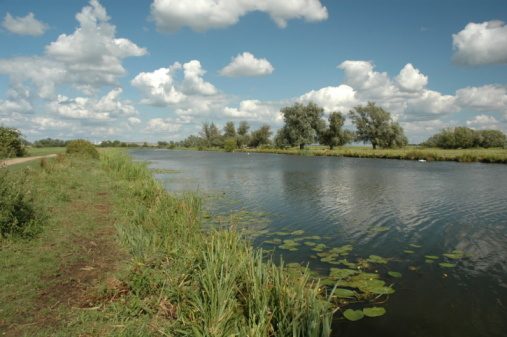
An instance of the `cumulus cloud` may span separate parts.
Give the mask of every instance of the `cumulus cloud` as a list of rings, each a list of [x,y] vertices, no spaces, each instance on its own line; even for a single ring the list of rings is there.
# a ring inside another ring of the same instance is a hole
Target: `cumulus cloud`
[[[124,58],[144,55],[147,51],[125,38],[116,38],[116,27],[109,23],[109,17],[104,7],[96,0],[92,0],[75,16],[80,26],[71,34],[62,34],[53,42],[46,46],[44,56],[20,57],[0,60],[0,74],[8,75],[13,82],[29,82],[36,86],[40,97],[48,99],[55,95],[56,87],[63,84],[68,84],[88,95],[94,94],[101,87],[107,85],[117,85],[117,79],[127,73],[122,64]]]
[[[338,111],[346,113],[355,106],[359,104],[359,101],[356,96],[356,91],[350,86],[344,84],[334,87],[326,87],[308,92],[299,97],[299,100],[303,102],[313,102],[324,108],[324,112],[329,112]]]
[[[253,121],[272,122],[277,123],[281,122],[282,118],[280,112],[281,107],[283,106],[283,102],[265,102],[258,100],[244,100],[239,103],[238,108],[225,107],[223,111],[224,116],[229,118]]]
[[[220,71],[220,75],[231,77],[248,77],[269,75],[275,70],[268,60],[264,58],[260,59],[257,58],[252,54],[248,52],[243,52],[245,53],[239,54],[233,58],[231,62]]]
[[[499,127],[499,123],[497,119],[493,116],[483,114],[475,116],[473,119],[466,121],[467,126],[474,128],[481,129],[498,129]]]
[[[143,72],[138,74],[131,82],[133,86],[140,90],[143,95],[141,103],[156,106],[163,107],[170,106],[180,115],[191,115],[207,113],[213,110],[221,110],[226,99],[216,88],[213,84],[204,80],[204,76],[206,72],[198,60],[192,60],[182,65],[177,62],[167,68],[162,68],[149,72]],[[179,76],[182,72],[183,78],[179,80]]]
[[[82,119],[104,121],[108,121],[113,120],[119,117],[124,117],[136,115],[137,111],[131,103],[127,101],[121,101],[119,97],[122,91],[121,87],[111,90],[111,91],[99,99],[84,97],[69,98],[65,96],[59,95],[56,100],[49,103],[49,110],[53,113],[62,117],[73,119]]]
[[[414,68],[412,64],[408,63],[404,67],[396,78],[397,83],[402,90],[411,91],[413,92],[422,90],[426,86],[428,82],[428,77],[421,73],[418,69]]]
[[[20,35],[24,35],[37,36],[43,35],[48,28],[47,24],[44,23],[36,19],[34,14],[31,12],[23,17],[14,17],[9,13],[7,13],[3,20],[2,25],[5,29],[12,33]]]
[[[223,28],[236,24],[242,16],[254,11],[265,12],[272,18],[279,27],[286,27],[288,20],[295,19],[302,19],[312,22],[325,20],[328,16],[327,9],[321,4],[319,0],[299,0],[283,1],[261,0],[201,0],[189,1],[167,0],[154,0],[151,6],[151,13],[158,30],[173,32],[178,30],[183,27],[187,26],[196,31],[204,31],[215,28]]]
[[[507,27],[503,21],[496,20],[480,23],[468,23],[463,30],[456,34],[453,34],[453,46],[455,51],[453,58],[454,62],[465,65],[503,64],[507,62]]]
[[[507,87],[498,85],[486,85],[478,87],[467,87],[456,91],[456,97],[459,105],[466,108],[471,108],[478,111],[499,111],[507,114]]]
[[[160,133],[162,132],[167,133],[173,133],[178,132],[181,128],[182,125],[178,123],[174,123],[171,119],[167,118],[168,119],[158,118],[153,118],[155,119],[150,119],[146,124],[145,132],[149,132]]]

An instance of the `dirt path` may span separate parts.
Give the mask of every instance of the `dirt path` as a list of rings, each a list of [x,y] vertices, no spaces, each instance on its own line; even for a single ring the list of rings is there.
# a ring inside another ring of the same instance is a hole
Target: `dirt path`
[[[49,155],[40,156],[26,157],[17,158],[2,160],[0,160],[0,167],[3,166],[9,166],[26,162],[39,159],[46,158],[56,157],[58,155],[56,154],[51,154]]]

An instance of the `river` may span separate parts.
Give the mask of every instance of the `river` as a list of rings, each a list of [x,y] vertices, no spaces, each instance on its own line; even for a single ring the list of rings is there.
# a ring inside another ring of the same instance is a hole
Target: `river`
[[[134,150],[130,152],[135,159],[149,162],[151,168],[175,171],[155,174],[172,193],[195,191],[210,196],[208,206],[210,212],[216,215],[232,212],[251,215],[260,219],[257,228],[262,234],[253,239],[253,244],[266,249],[277,248],[266,242],[274,237],[268,233],[301,230],[307,235],[318,235],[329,248],[349,244],[353,246],[352,258],[378,255],[389,259],[389,265],[379,266],[380,272],[395,270],[403,276],[389,281],[395,290],[381,305],[388,311],[384,316],[352,322],[339,318],[334,321],[333,336],[420,337],[455,337],[507,336],[507,165],[473,163],[400,161],[396,160],[295,156],[282,155],[160,150]],[[325,275],[331,266],[319,260],[310,246],[301,245],[296,251],[275,249],[275,256],[282,255],[286,261],[301,263]],[[454,251],[463,257],[448,259],[442,255]],[[448,262],[455,267],[442,267],[439,262]],[[427,255],[439,257],[432,264]]]

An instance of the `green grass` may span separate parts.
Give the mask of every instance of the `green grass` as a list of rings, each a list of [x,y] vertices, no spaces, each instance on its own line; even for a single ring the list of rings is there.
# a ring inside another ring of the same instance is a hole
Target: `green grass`
[[[297,155],[330,156],[338,156],[364,158],[375,158],[394,159],[411,160],[444,161],[473,162],[496,163],[507,163],[507,149],[501,148],[481,149],[463,149],[451,150],[435,148],[427,148],[416,146],[408,146],[404,148],[396,149],[378,149],[374,150],[369,147],[360,147],[352,146],[338,147],[332,150],[326,147],[320,146],[308,146],[305,150],[301,151],[297,148],[281,149],[272,148],[256,149],[243,149],[242,152],[271,153]]]
[[[52,154],[64,153],[66,149],[65,147],[47,147],[41,148],[31,147],[27,147],[27,155],[25,156],[40,156]]]
[[[101,152],[101,161],[61,157],[46,164],[12,172],[27,177],[27,188],[34,196],[34,201],[50,215],[41,234],[31,240],[1,240],[0,246],[0,332],[10,336],[303,336],[329,336],[334,307],[324,289],[305,269],[292,271],[265,258],[263,252],[256,250],[234,230],[220,230],[204,231],[201,225],[202,214],[200,197],[194,195],[174,196],[167,193],[153,178],[149,169],[143,163],[134,163],[123,151],[107,150]]]

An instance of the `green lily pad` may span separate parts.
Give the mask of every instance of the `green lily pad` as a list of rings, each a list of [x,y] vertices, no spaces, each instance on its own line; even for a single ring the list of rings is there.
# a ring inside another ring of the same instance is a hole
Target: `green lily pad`
[[[439,257],[434,255],[425,255],[425,258],[428,259],[434,260],[439,259]]]
[[[456,267],[456,264],[449,263],[445,262],[441,262],[440,264],[439,262],[439,266],[443,267],[444,268],[452,268]]]
[[[304,230],[298,230],[294,231],[291,233],[289,234],[294,235],[300,235],[304,234]]]
[[[430,264],[434,263],[434,260],[428,259],[426,259],[425,262],[426,263]]]
[[[343,279],[355,274],[360,273],[356,270],[348,269],[335,268],[331,268],[330,271],[330,277],[338,278],[339,279]]]
[[[370,255],[368,259],[367,260],[368,262],[373,263],[383,264],[387,264],[388,261],[384,258],[376,255]]]
[[[375,233],[379,233],[388,231],[389,229],[389,227],[383,226],[378,226],[373,228],[372,227],[371,232]]]
[[[393,294],[396,291],[392,288],[387,286],[382,286],[384,287],[369,288],[368,291],[374,294],[383,295]]]
[[[358,310],[348,309],[344,311],[343,316],[347,319],[351,321],[357,321],[363,318],[364,316],[364,314],[362,310]]]
[[[340,264],[347,266],[349,268],[356,268],[356,264],[348,261],[347,259],[341,259],[337,261]]]
[[[318,244],[312,248],[313,251],[322,252],[326,247],[326,245],[322,243],[320,243]]]
[[[370,317],[378,317],[384,315],[386,312],[385,308],[381,307],[372,307],[368,308],[363,308],[363,312],[365,316]]]
[[[415,248],[420,248],[423,246],[416,244],[412,243],[408,245],[412,247]]]
[[[290,268],[298,268],[303,267],[298,263],[289,263],[285,265],[287,266],[285,267]]]
[[[462,251],[458,251],[456,250],[454,251],[449,253],[445,253],[442,255],[451,259],[459,259],[463,258],[464,254]]]
[[[408,254],[412,254],[415,252],[412,250],[404,250],[404,253]]]
[[[334,294],[336,297],[341,298],[351,298],[355,297],[356,293],[356,292],[353,291],[348,289],[340,288],[336,288]]]
[[[279,231],[277,232],[272,233],[272,235],[283,236],[289,235],[291,233]]]
[[[395,278],[401,278],[402,276],[402,274],[398,272],[394,271],[390,271],[389,270],[388,275]]]
[[[308,246],[312,247],[317,245],[316,244],[315,242],[307,241],[306,241],[302,243],[305,245]]]
[[[264,243],[273,244],[280,244],[282,241],[279,239],[271,239],[273,240],[268,240],[264,241]]]
[[[348,244],[346,245],[332,248],[330,251],[331,254],[342,255],[347,255],[352,251],[353,247],[352,245]]]
[[[329,278],[324,278],[320,279],[320,284],[324,286],[331,286],[331,287],[335,286],[336,282],[336,280]]]

